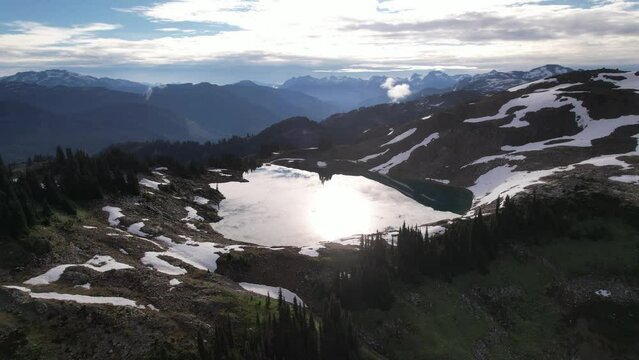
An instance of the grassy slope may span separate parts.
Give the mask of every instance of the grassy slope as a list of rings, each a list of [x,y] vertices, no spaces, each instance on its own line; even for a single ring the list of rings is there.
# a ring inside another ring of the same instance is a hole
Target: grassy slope
[[[568,358],[572,348],[589,348],[578,342],[593,338],[604,343],[615,342],[608,330],[592,331],[593,318],[590,327],[571,323],[566,315],[571,312],[551,291],[553,285],[565,280],[568,284],[578,277],[632,280],[636,285],[637,276],[639,233],[635,229],[614,221],[602,220],[605,231],[595,240],[584,237],[576,239],[548,239],[541,245],[527,247],[525,259],[509,251],[504,253],[492,264],[488,276],[475,272],[456,277],[451,283],[426,278],[419,286],[400,285],[396,287],[397,299],[390,311],[369,310],[353,314],[356,323],[382,347],[381,352],[391,359],[467,359],[471,358],[506,359],[521,358],[530,359],[551,358],[555,359]],[[491,289],[505,289],[501,295],[488,300],[482,294],[491,293]],[[590,233],[593,221],[578,225],[582,233]],[[600,309],[601,314],[593,314],[592,318],[606,317],[606,309]],[[612,328],[620,326],[624,324],[613,324]]]

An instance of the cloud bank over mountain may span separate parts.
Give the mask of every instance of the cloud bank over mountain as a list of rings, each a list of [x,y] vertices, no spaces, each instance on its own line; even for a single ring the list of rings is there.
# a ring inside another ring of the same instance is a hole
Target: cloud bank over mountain
[[[502,70],[531,67],[550,62],[581,66],[633,65],[637,63],[635,46],[639,39],[639,9],[635,1],[625,0],[572,2],[503,0],[471,1],[453,0],[439,3],[402,0],[378,1],[369,0],[327,1],[265,0],[244,1],[168,0],[130,7],[110,8],[98,21],[77,24],[72,17],[64,21],[35,21],[26,15],[7,21],[0,29],[0,73],[9,74],[19,66],[31,68],[68,67],[107,67],[150,68],[162,66],[178,66],[224,68],[239,79],[242,68],[268,67],[323,72],[371,73],[453,69],[483,71],[498,68]],[[29,6],[29,0],[17,6]]]

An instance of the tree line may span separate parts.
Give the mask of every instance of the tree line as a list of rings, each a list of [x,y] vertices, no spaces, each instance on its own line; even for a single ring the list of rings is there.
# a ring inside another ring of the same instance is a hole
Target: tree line
[[[197,343],[199,358],[203,360],[293,360],[299,359],[316,360],[331,360],[335,359],[356,360],[360,358],[356,334],[350,316],[341,306],[340,301],[331,296],[326,302],[320,318],[316,320],[311,311],[295,300],[292,304],[285,303],[280,289],[274,311],[272,311],[271,298],[267,297],[263,307],[257,310],[253,326],[236,328],[228,317],[216,322],[213,335],[207,339],[198,333]]]
[[[41,254],[49,250],[46,240],[31,239],[26,236],[32,228],[38,225],[48,225],[50,218],[56,211],[64,214],[75,215],[79,204],[109,196],[119,196],[138,195],[140,191],[137,174],[147,173],[153,168],[161,166],[168,167],[174,175],[187,178],[204,174],[209,166],[238,170],[246,170],[255,165],[237,156],[224,154],[210,157],[206,162],[187,160],[171,155],[173,149],[182,145],[174,143],[157,142],[158,149],[167,148],[151,155],[125,151],[115,146],[95,155],[89,155],[85,151],[57,148],[54,156],[37,156],[30,158],[23,164],[5,165],[0,155],[0,244],[7,244],[9,250],[0,259],[5,266],[22,264],[34,254]]]
[[[393,303],[392,285],[394,281],[413,283],[419,282],[425,276],[450,280],[457,275],[472,271],[487,274],[490,269],[489,265],[509,243],[539,244],[560,237],[600,239],[606,235],[606,228],[591,228],[585,233],[574,225],[579,221],[602,215],[624,221],[635,226],[639,226],[639,212],[637,208],[622,206],[615,199],[599,194],[569,196],[559,199],[541,199],[533,193],[518,198],[515,202],[509,197],[497,199],[494,211],[486,216],[479,208],[474,216],[456,220],[449,225],[443,234],[428,236],[428,230],[404,225],[400,228],[397,237],[388,242],[379,234],[362,236],[356,258],[335,274],[329,289],[336,294],[345,308],[357,310],[370,307],[388,309]]]

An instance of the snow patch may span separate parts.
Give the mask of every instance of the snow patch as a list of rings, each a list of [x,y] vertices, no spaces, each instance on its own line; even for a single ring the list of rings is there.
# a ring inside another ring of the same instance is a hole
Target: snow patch
[[[439,138],[439,133],[433,133],[426,138],[421,142],[415,145],[407,151],[400,153],[394,156],[389,161],[369,170],[371,171],[378,172],[385,175],[388,174],[389,170],[398,165],[409,159],[409,158],[413,151],[420,147],[425,147],[434,140]]]
[[[437,225],[433,226],[428,226],[428,236],[431,237],[436,235],[440,235],[444,233],[445,233],[446,229],[445,227]]]
[[[273,162],[281,161],[285,161],[289,163],[290,163],[298,161],[303,161],[306,159],[302,158],[280,158],[270,161]]]
[[[139,181],[139,184],[146,187],[151,188],[155,190],[159,190],[159,185],[164,184],[144,178],[143,179]]]
[[[299,304],[304,305],[303,301],[294,293],[289,290],[284,288],[244,282],[240,282],[239,285],[245,290],[261,295],[265,296],[269,296],[272,298],[277,299],[281,290],[283,298],[286,302],[293,303],[295,298]]]
[[[299,254],[312,257],[318,257],[319,255],[318,249],[325,248],[325,246],[321,245],[315,245],[313,246],[307,246],[300,248]]]
[[[190,229],[195,231],[199,231],[199,229],[192,223],[188,223],[188,222],[184,225],[186,225],[186,227]]]
[[[174,278],[169,281],[169,285],[174,286],[176,286],[182,283],[181,281],[175,278]]]
[[[127,232],[128,232],[134,235],[142,237],[147,237],[150,235],[149,234],[142,232],[141,229],[145,225],[144,222],[139,222],[133,224],[128,227]]]
[[[503,128],[516,128],[525,127],[530,124],[522,119],[525,115],[532,112],[536,112],[544,108],[558,108],[570,104],[582,103],[573,98],[561,96],[565,93],[560,90],[581,84],[579,83],[570,83],[568,84],[562,84],[551,88],[529,93],[511,100],[504,104],[495,115],[467,119],[463,122],[474,123],[503,119],[509,116],[508,111],[516,107],[524,107],[522,109],[512,112],[513,120],[508,124],[500,126]]]
[[[444,179],[425,178],[425,180],[429,181],[438,182],[444,184],[449,184],[450,182],[450,180]]]
[[[389,150],[390,149],[386,149],[386,150],[380,153],[369,155],[366,156],[356,161],[361,162],[368,162],[368,161],[383,155],[387,153]]]
[[[399,135],[398,135],[389,141],[379,146],[381,147],[393,144],[403,140],[412,135],[417,130],[416,128],[412,128]]]
[[[639,175],[621,175],[619,176],[613,176],[609,177],[610,180],[620,182],[626,183],[635,184],[639,185]]]
[[[106,206],[102,208],[103,211],[108,212],[109,216],[108,217],[108,221],[111,226],[115,226],[119,225],[120,221],[118,219],[125,216],[122,212],[121,208],[109,206]]]
[[[617,89],[626,89],[635,90],[635,92],[639,92],[639,76],[637,76],[635,72],[628,72],[624,73],[601,73],[596,77],[592,80],[598,80],[607,82],[611,83],[616,86]],[[614,80],[607,77],[622,77],[625,79],[619,80]]]
[[[520,90],[525,89],[533,85],[545,83],[552,83],[557,82],[557,79],[553,78],[549,79],[542,79],[522,84],[508,89],[507,91],[511,92],[515,92]]]
[[[477,178],[474,185],[468,188],[474,194],[476,201],[474,207],[491,203],[499,197],[512,196],[523,191],[527,187],[531,185],[543,183],[542,178],[559,172],[573,170],[575,165],[544,170],[532,171],[512,171],[518,166],[514,165],[505,165],[494,168]]]
[[[193,221],[191,220],[200,221],[204,221],[204,218],[198,215],[197,210],[191,207],[188,206],[184,208],[187,212],[187,216],[186,217],[181,219],[183,221]]]
[[[611,296],[611,292],[609,290],[601,289],[596,291],[595,290],[595,294],[602,297],[609,297]]]
[[[201,205],[207,205],[210,201],[210,200],[203,197],[197,196],[195,196],[193,201],[198,204]]]
[[[160,259],[160,256],[171,257],[192,266],[196,269],[213,272],[217,269],[217,261],[220,255],[234,251],[243,251],[240,245],[231,245],[221,248],[219,244],[208,242],[198,242],[191,240],[187,240],[184,244],[176,243],[171,239],[165,236],[159,236],[154,239],[162,242],[167,249],[162,252],[146,252],[141,260],[143,264],[150,266],[157,271],[170,275],[181,275],[187,273],[185,269],[171,264],[164,260]]]
[[[321,168],[325,168],[327,167],[327,163],[323,161],[317,161],[317,167]]]
[[[51,269],[45,273],[27,280],[23,283],[30,285],[47,285],[58,280],[67,268],[75,266],[84,267],[100,272],[104,272],[112,270],[130,269],[134,268],[127,264],[121,263],[109,256],[104,256],[96,255],[84,264],[69,264],[59,265]]]
[[[147,308],[143,305],[138,305],[135,301],[121,297],[111,297],[93,296],[69,294],[63,294],[54,292],[36,293],[27,288],[18,286],[4,286],[4,287],[21,291],[27,293],[31,298],[51,300],[68,301],[84,304],[105,304],[117,306],[127,306],[142,309]]]

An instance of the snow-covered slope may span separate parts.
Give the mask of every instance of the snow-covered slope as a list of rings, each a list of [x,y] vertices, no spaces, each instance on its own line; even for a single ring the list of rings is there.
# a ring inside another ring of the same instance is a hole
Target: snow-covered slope
[[[509,89],[514,87],[550,77],[567,73],[573,71],[572,69],[558,65],[545,65],[540,67],[532,69],[529,71],[523,71],[501,72],[494,70],[490,72],[466,77],[460,78],[455,88],[458,90],[464,89],[469,90],[479,91],[483,93],[492,93]]]
[[[115,79],[103,77],[101,78],[80,74],[64,70],[54,69],[42,71],[34,71],[20,72],[13,75],[0,78],[0,82],[14,82],[27,83],[51,87],[56,86],[79,87],[101,87],[113,90],[133,93],[138,94],[143,94],[148,90],[149,86],[139,83],[121,79]]]
[[[413,120],[394,127],[392,135],[388,136],[388,131],[369,131],[377,136],[365,138],[362,142],[337,150],[337,158],[359,160],[354,166],[398,180],[439,179],[455,186],[465,187],[473,192],[475,206],[493,202],[498,196],[513,195],[532,185],[544,182],[547,176],[578,173],[584,169],[600,174],[603,180],[634,187],[639,171],[639,72],[577,71],[521,86],[438,112],[415,116]],[[546,74],[557,69],[538,69],[535,74]]]

